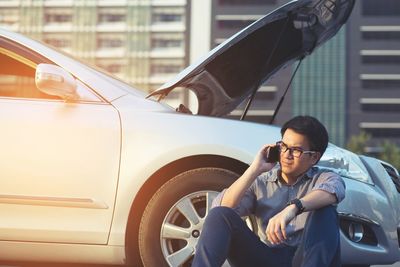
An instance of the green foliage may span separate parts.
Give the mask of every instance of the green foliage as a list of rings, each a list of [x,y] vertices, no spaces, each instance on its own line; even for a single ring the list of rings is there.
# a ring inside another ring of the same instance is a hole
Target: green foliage
[[[365,148],[370,140],[371,139],[371,135],[370,135],[365,132],[362,132],[358,135],[354,135],[352,136],[347,144],[347,149],[357,154],[365,154]]]
[[[389,163],[399,170],[400,168],[400,149],[395,143],[385,140],[382,144],[382,152],[378,154],[380,159]]]
[[[371,155],[391,164],[399,170],[400,168],[400,147],[393,142],[386,140],[381,143],[381,151],[376,155]],[[371,139],[371,135],[365,132],[362,132],[358,135],[352,136],[347,144],[347,149],[357,154],[366,154],[366,149]]]

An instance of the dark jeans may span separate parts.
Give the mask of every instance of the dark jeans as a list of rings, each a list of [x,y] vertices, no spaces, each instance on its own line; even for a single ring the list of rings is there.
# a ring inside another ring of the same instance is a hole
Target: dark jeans
[[[226,207],[216,207],[211,209],[207,217],[196,249],[196,253],[193,262],[192,267],[202,267],[221,266],[227,258],[231,266],[240,267],[287,267],[291,266],[296,267],[336,267],[340,266],[340,246],[338,216],[334,207],[330,206],[327,207],[313,211],[308,218],[303,234],[302,241],[298,249],[292,247],[276,248],[269,247],[264,243],[248,228],[246,224],[235,211]]]

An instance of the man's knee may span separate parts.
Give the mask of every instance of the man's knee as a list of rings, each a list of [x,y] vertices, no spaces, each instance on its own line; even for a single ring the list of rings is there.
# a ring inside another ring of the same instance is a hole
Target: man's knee
[[[338,216],[337,214],[336,207],[335,207],[331,205],[312,211],[308,220],[308,223],[319,224],[323,224],[327,226],[330,225],[338,225]],[[328,226],[331,227],[333,226]]]
[[[331,245],[338,244],[339,240],[339,224],[337,212],[335,206],[327,206],[320,209],[312,211],[306,223],[303,235],[304,235],[305,239],[312,243],[324,240],[333,243]]]
[[[335,206],[325,206],[327,207],[312,211],[307,220],[303,234],[302,244],[300,246],[297,251],[293,261],[293,266],[337,266],[336,263],[340,263],[340,242],[338,218]]]
[[[218,206],[211,209],[210,210],[207,216],[207,218],[212,217],[210,218],[217,217],[225,217],[238,216],[238,214],[231,208],[222,206]]]
[[[215,207],[210,210],[206,218],[206,224],[207,222],[210,223],[215,222],[223,220],[224,222],[228,222],[233,221],[239,219],[240,221],[240,217],[232,208],[221,206],[217,206],[219,207]]]
[[[327,206],[320,209],[312,211],[307,220],[303,234],[303,239],[306,240],[306,244],[314,243],[320,241],[324,242],[329,240],[333,244],[338,244],[339,240],[339,224],[338,217],[335,206]]]

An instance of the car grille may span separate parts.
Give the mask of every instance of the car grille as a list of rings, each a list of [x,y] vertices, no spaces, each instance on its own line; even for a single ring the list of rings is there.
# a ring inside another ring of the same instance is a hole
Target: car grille
[[[399,249],[400,247],[400,228],[399,226],[397,230],[398,239]]]
[[[400,193],[400,179],[398,174],[396,170],[392,167],[382,163],[382,165],[385,169],[391,178],[398,192]]]

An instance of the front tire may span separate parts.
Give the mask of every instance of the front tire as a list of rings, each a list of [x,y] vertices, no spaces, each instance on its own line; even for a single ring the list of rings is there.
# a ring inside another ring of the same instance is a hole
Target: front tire
[[[153,196],[146,207],[141,220],[139,230],[139,250],[144,267],[181,266],[190,266],[197,242],[203,226],[204,220],[211,206],[212,201],[222,189],[228,187],[231,183],[237,179],[239,175],[229,170],[216,168],[201,168],[193,170],[187,171],[174,177],[162,186]]]

